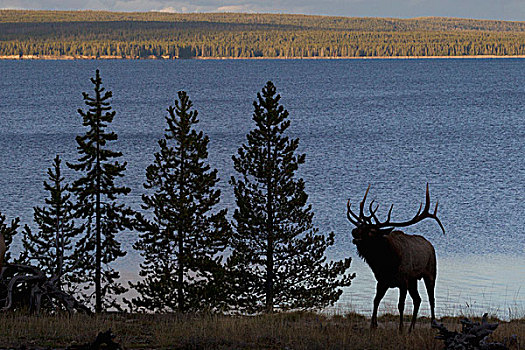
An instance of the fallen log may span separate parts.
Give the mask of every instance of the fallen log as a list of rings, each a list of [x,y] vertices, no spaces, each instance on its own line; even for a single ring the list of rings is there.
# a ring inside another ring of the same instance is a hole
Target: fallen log
[[[65,348],[53,348],[56,350],[123,350],[122,346],[118,343],[114,341],[115,336],[110,329],[105,332],[99,332],[96,338],[93,342],[86,343],[79,345],[72,345]],[[30,346],[22,345],[18,347],[0,348],[0,350],[40,350],[50,350],[50,347]]]
[[[97,350],[101,349],[108,350],[121,350],[122,348],[119,343],[114,342],[115,335],[113,335],[111,329],[107,330],[109,331],[103,332],[99,332],[94,342],[76,346],[71,346],[66,348],[66,350]]]
[[[18,296],[18,299],[26,299],[31,313],[40,313],[43,297],[59,307],[62,307],[70,314],[77,312],[79,313],[92,314],[91,310],[68,293],[62,290],[59,284],[59,278],[56,276],[49,278],[39,268],[30,265],[16,264],[4,264],[0,273],[0,288],[5,289],[0,291],[4,298],[4,306],[0,310],[3,311],[13,310],[15,297],[16,293],[29,293],[29,295]],[[21,285],[27,287],[22,290],[20,288]]]
[[[460,321],[462,325],[462,332],[450,331],[442,324],[434,320],[432,323],[431,327],[436,329],[440,332],[436,338],[444,341],[445,346],[444,349],[449,350],[453,349],[468,350],[508,350],[508,348],[505,344],[497,342],[487,342],[488,336],[495,331],[499,324],[497,323],[488,323],[487,318],[487,314],[484,314],[481,322],[474,322],[466,318]]]

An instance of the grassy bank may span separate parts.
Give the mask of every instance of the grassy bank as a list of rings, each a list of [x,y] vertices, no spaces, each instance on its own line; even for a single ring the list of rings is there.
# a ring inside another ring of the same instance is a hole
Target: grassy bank
[[[48,347],[55,348],[90,342],[94,340],[98,332],[112,329],[117,341],[127,349],[240,349],[396,349],[442,349],[442,341],[434,339],[438,331],[430,328],[430,320],[420,319],[415,331],[410,334],[400,334],[397,330],[397,316],[387,315],[381,317],[379,329],[370,331],[369,326],[369,319],[357,314],[350,314],[343,316],[327,316],[310,313],[288,313],[250,317],[245,316],[175,315],[104,315],[92,317],[78,315],[70,318],[58,316],[25,316],[14,314],[4,314],[0,316],[0,347]],[[525,335],[525,318],[508,322],[499,321],[500,325],[491,338],[492,341],[503,341],[513,335],[518,335],[518,343],[511,344],[511,349],[519,349]],[[461,329],[459,318],[445,318],[441,320],[449,329]]]

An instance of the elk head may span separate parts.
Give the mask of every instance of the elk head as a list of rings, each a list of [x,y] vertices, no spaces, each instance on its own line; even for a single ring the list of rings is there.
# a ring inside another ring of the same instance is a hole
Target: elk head
[[[361,202],[359,208],[359,215],[356,215],[351,209],[351,204],[349,200],[347,203],[347,219],[356,227],[352,230],[353,242],[355,244],[364,243],[389,234],[397,227],[405,227],[413,225],[421,221],[426,218],[434,219],[439,225],[444,234],[445,230],[440,220],[437,216],[438,203],[437,202],[433,213],[429,213],[430,205],[430,201],[429,186],[427,182],[425,207],[421,203],[417,213],[412,219],[402,222],[391,222],[392,204],[388,212],[387,218],[383,223],[378,219],[376,215],[379,205],[374,206],[374,199],[369,203],[369,215],[365,215],[364,208],[366,200],[370,187],[369,185]]]

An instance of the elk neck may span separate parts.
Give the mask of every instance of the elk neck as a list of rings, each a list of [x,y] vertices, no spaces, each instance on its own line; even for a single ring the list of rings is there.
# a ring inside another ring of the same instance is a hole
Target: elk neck
[[[382,277],[393,276],[398,270],[400,263],[400,253],[395,248],[390,241],[390,236],[391,234],[372,239],[364,240],[356,244],[358,254],[370,267],[376,277]]]

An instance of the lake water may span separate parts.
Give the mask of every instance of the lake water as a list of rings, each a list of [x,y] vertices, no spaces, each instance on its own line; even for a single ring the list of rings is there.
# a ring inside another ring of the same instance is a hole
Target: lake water
[[[335,231],[337,245],[327,253],[330,258],[353,257],[352,270],[358,274],[337,305],[337,312],[356,311],[369,314],[376,284],[369,268],[358,258],[351,240],[352,225],[346,220],[346,200],[360,201],[368,184],[372,185],[370,196],[382,204],[382,216],[391,203],[395,203],[393,220],[405,220],[414,215],[424,198],[425,184],[430,182],[432,202],[439,201],[439,215],[447,231],[444,236],[432,220],[407,228],[405,232],[422,234],[434,244],[438,256],[437,315],[456,314],[480,315],[487,312],[506,318],[525,315],[525,113],[525,59],[427,59],[422,60],[251,60],[115,61],[0,61],[0,210],[10,218],[20,216],[23,223],[32,224],[32,206],[43,204],[45,172],[58,152],[67,162],[76,159],[75,136],[83,131],[77,109],[84,108],[81,92],[93,90],[89,78],[100,68],[104,86],[114,93],[112,105],[117,112],[112,128],[119,134],[118,145],[129,165],[125,181],[133,192],[125,201],[135,208],[139,208],[146,167],[152,160],[164,128],[166,108],[173,103],[177,91],[186,90],[199,112],[200,126],[210,137],[210,164],[219,170],[224,207],[233,210],[233,193],[226,180],[233,174],[231,158],[252,126],[253,101],[268,79],[274,82],[290,115],[290,132],[300,139],[300,151],[306,153],[308,159],[299,174],[305,179],[318,228],[324,232]],[[125,278],[136,279],[140,256],[130,248],[136,237],[134,233],[123,233],[122,239],[129,254],[116,264]],[[381,307],[381,312],[397,312],[397,291],[390,290]],[[425,291],[421,283],[422,314],[429,314]]]

